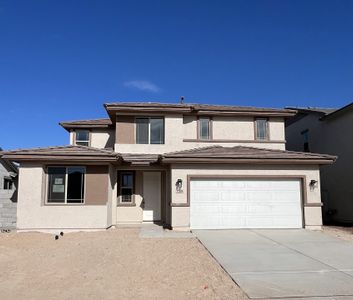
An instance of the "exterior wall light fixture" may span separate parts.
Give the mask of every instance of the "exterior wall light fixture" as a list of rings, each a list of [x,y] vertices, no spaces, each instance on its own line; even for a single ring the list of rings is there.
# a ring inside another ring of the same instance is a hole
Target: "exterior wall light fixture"
[[[175,186],[176,186],[176,192],[180,193],[182,192],[182,188],[183,184],[182,179],[177,179]]]
[[[312,189],[313,189],[317,187],[318,183],[318,181],[316,180],[311,180],[309,184],[311,190]]]

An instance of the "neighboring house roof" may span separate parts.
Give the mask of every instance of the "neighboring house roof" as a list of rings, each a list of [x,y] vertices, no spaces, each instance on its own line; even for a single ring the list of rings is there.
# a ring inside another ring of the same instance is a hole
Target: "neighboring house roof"
[[[14,177],[16,177],[18,173],[18,168],[14,163],[3,158],[3,154],[4,152],[2,148],[0,146],[0,163],[9,171],[11,176]]]
[[[353,102],[341,108],[331,112],[322,117],[321,120],[325,120],[340,116],[346,112],[350,111],[353,107]]]
[[[306,112],[310,113],[313,112],[325,114],[329,114],[337,110],[337,108],[330,108],[312,107],[286,107],[286,109],[290,109],[297,110],[299,112]]]
[[[101,149],[85,146],[77,145],[75,146],[69,145],[67,146],[59,146],[43,148],[21,149],[3,152],[3,158],[12,160],[17,161],[57,161],[61,160],[80,161],[117,161],[118,154],[113,151],[114,150]]]
[[[207,163],[214,162],[250,163],[262,163],[266,164],[270,163],[272,164],[281,163],[310,164],[330,164],[337,160],[335,156],[302,152],[258,148],[239,146],[232,147],[212,146],[210,147],[196,148],[188,150],[169,153],[163,155],[163,162],[198,163],[203,162]]]
[[[288,126],[300,120],[310,114],[316,114],[321,119],[330,114],[338,110],[336,109],[338,108],[329,108],[311,107],[287,107],[285,108],[292,109],[296,109],[298,113],[294,116],[286,120],[286,126]]]
[[[68,121],[64,121],[59,123],[62,127],[68,130],[68,129],[81,128],[106,128],[111,126],[112,124],[111,120],[108,118],[101,118],[99,119],[88,119],[84,120]]]
[[[263,116],[276,116],[287,117],[295,115],[296,111],[288,109],[267,108],[249,107],[239,106],[217,105],[195,104],[180,104],[164,103],[142,102],[133,102],[129,103],[125,102],[116,102],[114,103],[105,103],[104,106],[111,118],[117,112],[147,112],[170,113],[200,114],[215,115],[240,115]]]

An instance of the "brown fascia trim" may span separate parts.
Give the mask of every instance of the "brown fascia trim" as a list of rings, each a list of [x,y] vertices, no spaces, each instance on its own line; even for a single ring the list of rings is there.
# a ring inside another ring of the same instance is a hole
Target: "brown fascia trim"
[[[253,109],[244,107],[237,110],[236,108],[231,108],[227,109],[226,107],[222,109],[212,108],[207,109],[198,105],[191,105],[183,107],[178,105],[165,105],[158,106],[158,104],[150,105],[148,103],[144,104],[135,105],[133,103],[131,106],[127,105],[111,104],[103,104],[108,113],[109,114],[113,112],[126,113],[136,112],[143,113],[179,113],[196,115],[219,116],[217,115],[234,116],[256,116],[279,117],[290,117],[295,115],[297,111],[291,110],[270,110],[253,108]]]
[[[326,165],[331,164],[335,161],[331,160],[321,159],[258,159],[228,158],[205,158],[207,157],[199,158],[188,158],[166,157],[162,159],[162,163],[167,163],[182,164],[186,163],[193,164],[198,164],[202,163],[209,164],[225,163],[230,164],[270,164],[289,165],[293,164],[300,165],[300,164],[307,165]]]
[[[197,111],[197,115],[218,116],[243,116],[264,117],[291,117],[295,115],[297,113],[293,112],[283,112],[263,111],[250,111],[252,110],[246,111],[210,111],[212,110],[208,111],[200,110],[202,111]]]
[[[238,140],[220,139],[207,140],[193,139],[183,139],[183,142],[188,142],[207,143],[255,143],[264,144],[269,143],[273,144],[280,143],[286,143],[286,140]]]
[[[63,127],[66,130],[70,132],[71,130],[80,129],[85,129],[89,130],[90,129],[101,128],[106,129],[110,128],[114,128],[114,124],[108,125],[101,124],[103,125],[95,124],[67,124],[59,123],[59,125]]]

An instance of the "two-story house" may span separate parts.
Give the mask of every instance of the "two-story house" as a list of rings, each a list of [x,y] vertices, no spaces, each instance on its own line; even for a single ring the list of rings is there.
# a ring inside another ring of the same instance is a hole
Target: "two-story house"
[[[18,201],[18,230],[87,230],[102,229],[125,224],[139,224],[143,222],[159,222],[180,230],[215,228],[307,228],[318,229],[322,226],[319,165],[332,163],[336,158],[328,155],[285,151],[285,119],[296,114],[296,110],[212,105],[145,103],[106,103],[105,107],[109,118],[66,122],[59,123],[70,133],[70,146],[17,150],[4,153],[5,158],[21,162]]]
[[[286,134],[288,142],[286,148],[296,151],[303,151],[327,153],[338,156],[338,160],[332,166],[323,166],[321,169],[321,183],[324,221],[328,222],[335,222],[353,224],[353,175],[352,171],[353,161],[353,144],[349,137],[353,126],[353,102],[339,109],[325,108],[297,108],[298,114],[287,121]]]

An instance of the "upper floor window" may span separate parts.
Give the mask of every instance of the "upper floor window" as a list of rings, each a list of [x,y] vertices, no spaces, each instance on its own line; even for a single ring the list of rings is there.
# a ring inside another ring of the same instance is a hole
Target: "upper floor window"
[[[48,167],[48,196],[47,203],[59,203],[63,204],[80,203],[84,202],[85,167],[74,166],[76,167]]]
[[[3,185],[3,189],[6,190],[12,190],[13,186],[13,182],[12,180],[8,178],[4,178]]]
[[[269,139],[268,128],[268,120],[264,118],[257,118],[255,121],[255,134],[256,140],[267,140]]]
[[[87,130],[77,130],[75,133],[75,141],[76,145],[78,145],[89,146],[90,142],[90,132]]]
[[[304,152],[308,152],[310,151],[309,148],[309,131],[308,129],[301,132],[301,133],[303,140],[303,150]]]
[[[211,119],[207,117],[202,117],[197,121],[199,122],[198,131],[199,131],[198,133],[199,139],[203,140],[207,140],[211,139]]]
[[[152,117],[148,118],[144,117],[145,118],[136,118],[136,143],[139,144],[164,144],[164,118],[160,117]]]

